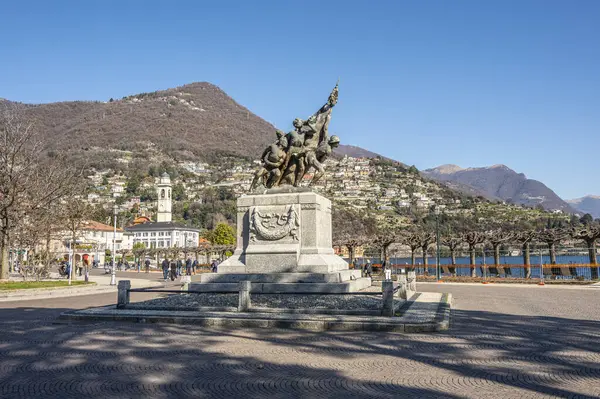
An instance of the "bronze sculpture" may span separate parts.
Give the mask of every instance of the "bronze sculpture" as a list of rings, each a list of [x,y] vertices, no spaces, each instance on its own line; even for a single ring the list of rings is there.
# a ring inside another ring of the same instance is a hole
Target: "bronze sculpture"
[[[340,141],[338,136],[329,136],[328,127],[331,117],[331,112],[338,99],[338,84],[336,84],[327,101],[319,110],[305,121],[298,118],[293,121],[294,129],[285,135],[280,131],[276,130],[277,140],[265,149],[261,157],[262,165],[256,172],[250,188],[252,191],[261,183],[267,188],[288,184],[298,187],[309,170],[314,169],[315,173],[309,185],[315,184],[324,174],[323,162],[331,155],[334,148],[338,146]]]

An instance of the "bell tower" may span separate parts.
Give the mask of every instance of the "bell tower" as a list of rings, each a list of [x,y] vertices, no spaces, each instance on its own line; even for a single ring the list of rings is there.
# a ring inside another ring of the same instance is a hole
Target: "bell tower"
[[[157,188],[158,200],[158,205],[157,222],[171,222],[172,218],[172,206],[171,189],[171,185],[170,176],[166,172],[161,175]]]

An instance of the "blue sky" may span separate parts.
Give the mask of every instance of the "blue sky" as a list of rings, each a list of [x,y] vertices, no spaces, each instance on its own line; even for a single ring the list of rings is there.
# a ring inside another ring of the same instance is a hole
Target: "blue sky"
[[[452,162],[463,167],[504,164],[535,179],[541,180],[565,199],[600,193],[598,154],[600,144],[600,1],[509,0],[495,1],[243,1],[33,1],[3,2],[0,14],[0,98],[33,103],[71,100],[104,100],[201,81],[215,83],[243,105],[280,128],[289,129],[294,117],[307,117],[323,103],[336,80],[340,77],[340,100],[333,115],[331,130],[341,136],[343,143],[357,145],[423,169]]]

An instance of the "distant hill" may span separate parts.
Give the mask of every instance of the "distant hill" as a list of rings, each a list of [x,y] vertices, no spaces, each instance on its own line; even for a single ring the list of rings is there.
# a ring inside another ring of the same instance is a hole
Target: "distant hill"
[[[24,107],[48,140],[50,147],[58,151],[77,152],[95,147],[135,151],[146,148],[152,143],[163,152],[176,159],[199,158],[210,162],[220,155],[231,155],[254,159],[258,158],[265,147],[275,140],[275,127],[236,102],[218,87],[206,82],[198,82],[179,87],[150,93],[142,93],[104,102],[91,102],[75,101],[32,105],[18,104]],[[337,152],[341,154],[358,154],[369,157],[378,155],[357,147],[341,145]],[[17,104],[1,98],[0,103]]]
[[[460,185],[464,188],[470,187],[474,193],[479,193],[488,198],[498,198],[512,203],[530,206],[542,205],[546,210],[560,210],[564,212],[573,213],[574,209],[551,190],[541,182],[527,178],[524,174],[518,173],[504,165],[495,165],[490,167],[468,168],[462,168],[456,165],[443,165],[438,167],[422,171],[424,175],[441,182]]]
[[[600,196],[589,195],[584,197],[565,201],[582,214],[590,213],[594,218],[600,218]]]

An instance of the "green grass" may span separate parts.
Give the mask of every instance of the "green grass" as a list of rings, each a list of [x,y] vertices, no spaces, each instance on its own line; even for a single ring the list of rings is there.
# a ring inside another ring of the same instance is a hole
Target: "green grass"
[[[7,290],[25,289],[44,288],[68,287],[68,281],[64,280],[59,281],[22,281],[0,282],[0,291]],[[85,283],[85,281],[72,281],[71,286],[91,285],[95,285],[95,283]]]

